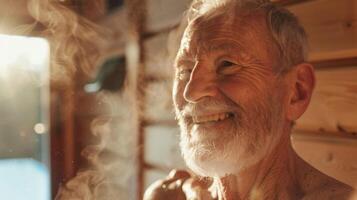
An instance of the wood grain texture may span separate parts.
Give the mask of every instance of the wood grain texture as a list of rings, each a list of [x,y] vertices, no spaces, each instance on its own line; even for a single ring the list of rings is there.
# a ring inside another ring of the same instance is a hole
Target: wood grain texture
[[[171,93],[172,87],[172,81],[164,81],[166,80],[162,81],[152,82],[148,84],[146,92],[146,103],[147,103],[145,108],[144,115],[145,119],[149,121],[173,121],[175,117],[174,114],[174,110],[173,106]]]
[[[327,137],[323,135],[312,134],[300,132],[295,132],[292,137],[292,141],[294,148],[301,157],[308,162],[313,166],[324,173],[334,178],[352,186],[357,187],[357,161],[356,157],[357,151],[357,140],[346,139],[339,137]]]
[[[357,0],[316,0],[290,6],[286,7],[297,16],[305,29],[309,37],[310,51],[309,59],[312,61],[353,57],[357,56]]]
[[[174,69],[171,62],[170,63],[169,56],[168,47],[169,33],[167,32],[163,32],[163,33],[156,35],[153,37],[144,41],[144,46],[145,54],[144,52],[145,62],[145,72],[146,76],[150,76],[153,77],[170,79],[172,78],[174,73]]]
[[[144,147],[145,157],[145,162],[155,166],[157,166],[163,169],[181,168],[185,168],[185,165],[180,153],[179,142],[179,128],[176,126],[172,127],[168,126],[149,126],[145,128],[146,135],[145,133],[145,143]]]
[[[188,6],[191,1],[192,0],[147,0],[147,16],[146,31],[150,32],[154,32],[174,26],[180,22],[182,16],[184,11],[188,8]]]
[[[357,67],[345,67],[341,68],[321,70],[316,71],[317,86],[316,87],[309,107],[305,114],[297,121],[296,126],[297,129],[315,131],[339,132],[348,135],[354,135],[357,131]]]
[[[81,14],[87,18],[88,19],[94,21],[104,16],[105,16],[106,12],[107,12],[106,3],[107,3],[106,0],[86,0],[84,4],[83,2],[81,5]]]

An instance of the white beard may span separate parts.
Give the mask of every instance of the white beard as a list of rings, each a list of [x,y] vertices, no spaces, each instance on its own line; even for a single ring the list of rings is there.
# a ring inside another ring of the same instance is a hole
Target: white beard
[[[217,177],[222,177],[231,174],[237,174],[243,170],[256,164],[260,161],[279,143],[280,135],[275,135],[279,132],[277,128],[281,123],[277,120],[280,116],[275,113],[273,114],[278,117],[272,117],[273,113],[270,112],[267,116],[271,117],[269,121],[264,121],[265,118],[260,116],[255,118],[250,117],[239,123],[245,125],[245,128],[232,121],[231,125],[219,130],[213,129],[205,129],[197,130],[188,127],[184,120],[179,118],[179,122],[181,130],[181,134],[180,147],[185,161],[189,168],[199,175],[204,176]],[[269,124],[264,126],[264,122]],[[254,120],[247,120],[249,119],[256,119]]]
[[[241,138],[240,135],[233,136],[232,139],[225,141],[207,141],[200,143],[192,144],[187,136],[187,133],[181,133],[181,140],[180,144],[182,153],[185,161],[189,168],[201,176],[217,176],[222,177],[228,174],[238,173],[246,168],[255,164],[262,159],[267,151],[267,146],[262,145],[265,140],[257,141],[254,143],[242,142],[247,140]],[[243,135],[247,135],[247,133],[240,133]],[[221,142],[225,142],[224,146]]]

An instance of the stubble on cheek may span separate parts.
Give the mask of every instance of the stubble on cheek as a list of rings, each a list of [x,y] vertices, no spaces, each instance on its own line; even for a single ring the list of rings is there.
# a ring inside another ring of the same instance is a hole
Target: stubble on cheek
[[[279,112],[276,110],[279,106],[274,98],[274,95],[268,92],[275,88],[260,87],[255,81],[254,97],[241,103],[245,105],[238,105],[245,109],[238,109],[234,111],[237,118],[232,123],[228,123],[228,126],[220,130],[212,129],[205,130],[201,129],[199,135],[206,136],[198,140],[194,140],[193,123],[192,118],[185,116],[183,111],[187,103],[183,97],[184,83],[176,79],[174,91],[174,101],[176,116],[180,126],[181,132],[180,144],[182,153],[187,163],[191,163],[191,167],[200,166],[202,171],[206,165],[205,161],[213,160],[217,163],[227,162],[232,163],[236,161],[240,163],[253,163],[260,159],[264,154],[264,152],[274,136],[272,135],[273,125],[276,121],[275,116]],[[208,104],[202,107],[209,108],[211,104],[207,103]],[[221,100],[220,104],[225,104]],[[205,137],[210,135],[213,137]],[[228,164],[225,166],[232,165]]]

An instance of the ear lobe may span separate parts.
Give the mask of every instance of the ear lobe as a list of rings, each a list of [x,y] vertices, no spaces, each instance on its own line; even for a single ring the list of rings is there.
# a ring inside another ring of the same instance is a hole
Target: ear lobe
[[[295,69],[290,73],[294,73],[290,77],[292,78],[291,87],[289,103],[288,107],[287,118],[291,121],[297,120],[306,110],[309,104],[315,84],[315,77],[313,67],[310,63],[303,63],[294,67]]]

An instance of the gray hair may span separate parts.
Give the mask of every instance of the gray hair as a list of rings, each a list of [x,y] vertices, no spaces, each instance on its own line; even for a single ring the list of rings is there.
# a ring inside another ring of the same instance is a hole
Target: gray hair
[[[233,17],[241,13],[247,14],[262,11],[265,13],[267,26],[269,27],[272,39],[277,47],[279,62],[280,67],[276,70],[280,72],[287,71],[294,66],[307,60],[308,49],[307,36],[304,29],[300,24],[296,16],[286,9],[278,6],[272,3],[268,0],[194,0],[186,14],[188,21],[196,19],[204,15],[206,19],[211,19],[218,15],[224,14]]]

